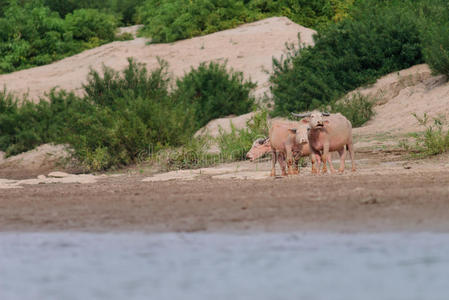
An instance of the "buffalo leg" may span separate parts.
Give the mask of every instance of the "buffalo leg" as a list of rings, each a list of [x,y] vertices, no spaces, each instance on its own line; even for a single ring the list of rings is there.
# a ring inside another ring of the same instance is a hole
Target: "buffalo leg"
[[[300,159],[300,155],[298,152],[298,154],[294,156],[295,163],[295,167],[294,170],[295,174],[299,174],[300,172],[300,165],[299,167]]]
[[[336,172],[332,163],[332,156],[329,152],[329,156],[328,154],[327,158],[329,165],[330,170],[332,174],[335,174]]]
[[[313,155],[310,156],[311,162],[312,174],[316,173],[316,161],[317,160],[313,159]]]
[[[327,165],[329,153],[329,143],[327,142],[325,142],[323,146],[323,152],[322,156],[323,166],[322,172],[323,174],[327,173]]]
[[[319,172],[320,167],[321,163],[321,157],[320,153],[313,150],[312,149],[312,154],[311,152],[310,156],[312,163],[312,174],[318,174]]]
[[[294,164],[293,157],[293,152],[291,147],[290,146],[286,146],[286,153],[287,159],[286,157],[288,171],[288,175],[292,175],[296,174],[293,169],[293,162]]]
[[[273,177],[277,176],[276,175],[276,171],[275,168],[277,159],[277,155],[276,150],[272,149],[271,151],[272,157],[272,167],[270,176]]]
[[[338,152],[340,156],[340,167],[338,171],[340,172],[338,173],[343,173],[345,168],[346,149],[345,145],[343,148],[344,149],[339,150]]]
[[[283,153],[279,153],[278,158],[279,163],[281,168],[282,174],[282,176],[287,176],[286,168],[286,164],[285,157]]]

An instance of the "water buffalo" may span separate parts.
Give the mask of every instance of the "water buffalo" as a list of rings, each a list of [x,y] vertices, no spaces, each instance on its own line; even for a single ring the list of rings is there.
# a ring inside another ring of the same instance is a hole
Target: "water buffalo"
[[[300,122],[286,121],[274,120],[271,124],[269,132],[269,137],[272,154],[272,167],[271,176],[276,176],[275,169],[276,162],[279,161],[283,177],[287,175],[285,168],[285,164],[287,161],[288,175],[298,174],[299,172],[298,166],[300,157],[310,155],[311,151],[308,144],[307,135],[307,129],[308,125],[305,125]],[[295,161],[296,168],[294,170],[292,166]],[[312,161],[312,168],[314,168],[314,161]]]
[[[352,126],[349,120],[339,113],[335,114],[316,112],[301,114],[292,114],[295,116],[304,118],[301,122],[309,124],[308,139],[311,152],[316,155],[311,156],[312,159],[318,158],[318,171],[320,164],[320,155],[323,162],[323,173],[327,173],[327,162],[329,162],[331,172],[335,173],[329,152],[336,151],[340,154],[340,165],[339,172],[344,173],[345,164],[346,150],[348,150],[350,154],[352,166],[352,171],[355,171],[354,154],[352,135]]]
[[[263,138],[259,138],[254,141],[252,146],[248,153],[247,153],[246,157],[250,159],[250,161],[253,161],[258,158],[271,151],[271,148],[270,139],[267,137]]]

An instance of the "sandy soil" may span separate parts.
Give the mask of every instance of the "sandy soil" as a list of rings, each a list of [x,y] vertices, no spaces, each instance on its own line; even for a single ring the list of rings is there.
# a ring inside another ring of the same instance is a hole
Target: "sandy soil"
[[[4,152],[0,152],[0,182],[3,178],[14,179],[29,179],[52,171],[63,170],[71,172],[79,172],[81,169],[71,157],[66,145],[44,144],[34,149],[14,156],[4,158]]]
[[[412,114],[415,113],[421,117],[426,113],[431,117],[442,117],[448,120],[449,114],[449,84],[444,76],[432,76],[429,67],[424,65],[418,65],[402,71],[389,74],[379,79],[374,85],[356,90],[365,95],[373,96],[379,104],[375,108],[376,116],[361,128],[354,129],[354,133],[360,135],[380,134],[385,133],[397,135],[413,132],[423,131],[423,128],[419,126],[417,120]]]
[[[105,176],[97,178],[96,183],[36,184],[23,184],[21,188],[0,190],[0,231],[36,231],[59,230],[102,231],[145,231],[154,232],[177,231],[298,231],[308,230],[347,232],[408,231],[428,231],[449,232],[449,173],[447,169],[449,160],[446,156],[433,160],[415,161],[405,160],[398,153],[358,153],[358,172],[335,175],[311,176],[309,167],[304,168],[299,176],[273,179],[268,177],[269,161],[253,164],[244,161],[238,165],[224,165],[206,170],[192,177],[185,174],[154,180],[148,179],[159,177],[134,174],[126,176]],[[249,179],[237,177],[243,174]]]
[[[18,95],[28,93],[29,97],[35,100],[54,87],[75,91],[79,94],[83,93],[81,87],[90,69],[101,70],[103,65],[119,70],[127,67],[127,57],[134,57],[138,62],[146,63],[148,68],[152,69],[158,66],[157,57],[169,62],[169,69],[176,77],[205,61],[228,62],[228,66],[238,71],[244,71],[246,76],[259,84],[254,94],[261,95],[268,90],[267,80],[269,75],[263,70],[271,70],[272,57],[280,57],[284,52],[286,42],[298,42],[297,33],[301,33],[301,42],[309,45],[313,43],[312,35],[316,32],[296,24],[284,17],[275,17],[244,25],[237,28],[219,32],[205,36],[190,39],[167,44],[157,44],[147,45],[148,39],[138,38],[131,41],[115,42],[104,45],[100,47],[85,51],[79,54],[48,65],[3,75],[0,75],[0,86],[5,86]]]

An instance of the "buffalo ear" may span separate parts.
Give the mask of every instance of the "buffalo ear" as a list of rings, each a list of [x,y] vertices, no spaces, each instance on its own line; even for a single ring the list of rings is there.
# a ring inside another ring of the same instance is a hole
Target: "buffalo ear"
[[[291,128],[287,130],[290,132],[288,133],[292,134],[296,134],[297,129],[295,128]]]
[[[309,123],[309,119],[307,118],[303,118],[305,119],[301,119],[300,122],[304,124],[308,124]]]

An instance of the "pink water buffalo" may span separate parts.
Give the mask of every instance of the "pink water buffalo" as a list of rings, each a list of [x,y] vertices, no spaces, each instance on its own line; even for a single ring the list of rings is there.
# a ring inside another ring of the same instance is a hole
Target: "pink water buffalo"
[[[322,173],[327,173],[327,162],[329,162],[330,169],[332,173],[335,173],[331,160],[330,152],[337,151],[340,155],[340,165],[339,172],[343,174],[345,167],[345,162],[346,152],[348,149],[351,159],[352,167],[352,171],[355,171],[354,154],[352,135],[352,126],[349,120],[339,113],[335,114],[316,112],[304,114],[293,114],[294,116],[306,118],[300,121],[309,124],[308,139],[310,150],[314,155],[311,156],[312,160],[317,159],[318,171],[320,167],[320,156],[323,163]]]
[[[267,137],[263,138],[259,138],[254,141],[252,146],[248,153],[247,153],[246,157],[250,159],[250,161],[253,161],[267,153],[271,151],[271,148],[270,139]]]
[[[308,125],[301,122],[274,120],[271,124],[269,132],[269,137],[272,155],[272,167],[271,176],[276,176],[275,165],[278,160],[281,168],[282,175],[286,176],[285,166],[287,162],[288,173],[289,175],[298,174],[299,170],[298,166],[300,157],[310,155],[311,151],[308,144],[307,135],[307,129]],[[294,162],[296,167],[292,168]]]

